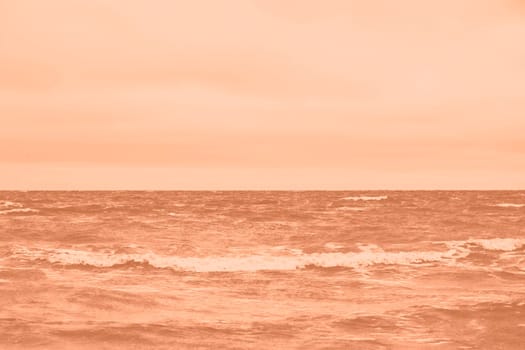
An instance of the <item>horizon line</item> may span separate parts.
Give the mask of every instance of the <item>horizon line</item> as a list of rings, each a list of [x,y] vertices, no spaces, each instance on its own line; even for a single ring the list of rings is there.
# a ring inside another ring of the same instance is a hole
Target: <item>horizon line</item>
[[[510,192],[508,191],[516,192],[525,191],[525,189],[499,189],[495,188],[487,189],[462,189],[458,188],[430,189],[386,189],[381,189],[0,189],[0,192],[459,192]]]

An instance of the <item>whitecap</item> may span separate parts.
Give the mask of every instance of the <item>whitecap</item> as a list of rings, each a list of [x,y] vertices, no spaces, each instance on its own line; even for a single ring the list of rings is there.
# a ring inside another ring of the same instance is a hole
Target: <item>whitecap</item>
[[[375,201],[384,200],[388,199],[388,196],[384,195],[380,195],[382,196],[350,196],[342,198],[342,199],[347,200],[360,201],[358,200],[365,201]]]
[[[24,206],[20,203],[10,201],[6,200],[2,200],[1,202],[0,200],[0,206],[5,207],[21,207]]]

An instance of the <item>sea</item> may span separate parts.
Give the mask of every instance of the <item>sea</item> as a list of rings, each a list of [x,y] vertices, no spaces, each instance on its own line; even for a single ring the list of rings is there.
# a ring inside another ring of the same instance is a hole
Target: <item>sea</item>
[[[130,192],[126,191],[10,192],[0,192],[0,349],[457,349],[525,349],[525,191],[234,191]]]

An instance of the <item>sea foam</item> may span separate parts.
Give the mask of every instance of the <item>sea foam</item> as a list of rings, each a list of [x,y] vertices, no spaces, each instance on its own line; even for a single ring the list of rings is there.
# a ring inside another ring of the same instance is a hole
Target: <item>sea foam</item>
[[[450,241],[432,242],[446,245],[449,250],[400,251],[392,252],[374,244],[357,243],[358,252],[323,252],[307,254],[298,249],[289,249],[283,246],[274,247],[271,254],[238,255],[218,256],[190,257],[163,255],[149,251],[143,251],[135,253],[118,253],[112,250],[98,251],[75,249],[49,248],[34,248],[18,247],[12,251],[12,258],[34,261],[46,261],[50,263],[64,265],[81,265],[95,267],[111,267],[129,264],[147,264],[156,268],[166,268],[182,271],[202,272],[280,270],[294,270],[312,266],[325,268],[336,267],[344,267],[360,269],[375,265],[418,265],[426,263],[436,263],[452,265],[459,259],[467,257],[471,252],[472,246],[476,246],[489,251],[497,251],[510,252],[523,248],[525,244],[525,239],[517,238],[496,238],[492,239],[472,239],[457,241]],[[336,250],[344,247],[338,243],[328,242],[324,247],[330,250]]]

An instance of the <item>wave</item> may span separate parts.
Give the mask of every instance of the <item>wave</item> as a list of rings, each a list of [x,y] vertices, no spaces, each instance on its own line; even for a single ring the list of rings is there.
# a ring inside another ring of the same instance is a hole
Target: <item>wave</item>
[[[156,268],[168,268],[180,271],[203,272],[237,272],[244,271],[249,272],[265,270],[292,270],[301,269],[311,266],[327,268],[334,267],[364,268],[368,266],[380,264],[391,265],[410,265],[444,261],[460,257],[457,250],[439,251],[375,252],[368,251],[345,253],[318,253],[295,255],[260,255],[238,256],[192,257],[168,256],[162,256],[151,252],[136,254],[119,254],[68,249],[30,249],[22,248],[15,252],[14,257],[35,261],[43,260],[53,264],[68,265],[80,265],[103,268],[134,264],[147,264]]]
[[[375,201],[384,200],[388,199],[388,196],[384,195],[380,196],[350,196],[342,198],[343,200],[347,200],[360,201],[358,200],[367,201]]]
[[[525,204],[506,203],[505,203],[500,203],[493,205],[497,207],[508,208],[520,208],[525,207]]]
[[[517,238],[494,238],[492,239],[473,239],[457,241],[439,241],[431,243],[438,244],[445,244],[447,250],[404,251],[392,252],[384,251],[381,247],[374,244],[357,243],[357,248],[361,251],[353,252],[326,252],[306,254],[300,249],[289,249],[283,246],[273,248],[274,253],[278,251],[280,255],[266,254],[235,256],[222,256],[190,257],[161,255],[150,251],[130,252],[123,253],[112,250],[96,251],[72,249],[19,247],[12,250],[11,258],[33,261],[39,261],[68,266],[78,266],[106,268],[137,264],[148,265],[155,268],[172,269],[178,271],[201,272],[231,272],[271,270],[277,271],[302,269],[310,266],[323,268],[342,267],[354,268],[358,270],[375,265],[409,265],[416,266],[429,263],[437,263],[449,265],[455,265],[458,260],[468,257],[473,245],[489,251],[496,251],[509,252],[522,249],[525,245],[525,239]],[[330,250],[336,250],[344,247],[340,243],[328,242],[324,247]]]
[[[0,212],[0,215],[3,215],[13,213],[38,213],[39,211],[35,209],[27,208],[16,208],[12,209],[2,210]]]

